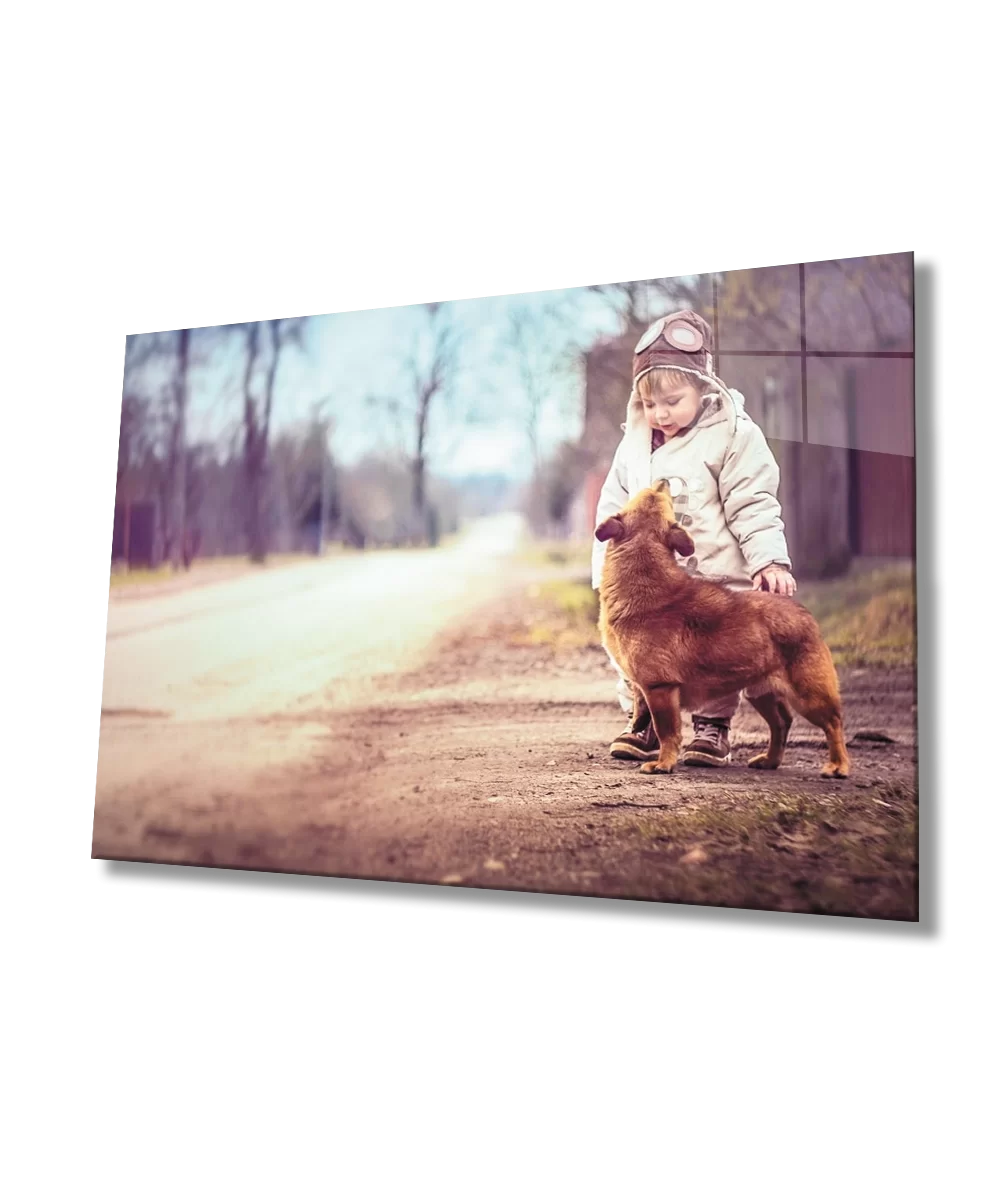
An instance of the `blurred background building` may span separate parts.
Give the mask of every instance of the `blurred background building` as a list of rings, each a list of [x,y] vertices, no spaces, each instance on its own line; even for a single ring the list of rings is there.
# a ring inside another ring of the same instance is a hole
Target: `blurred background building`
[[[910,253],[737,271],[685,281],[675,297],[696,308],[714,325],[718,375],[745,395],[747,412],[764,431],[781,469],[780,495],[794,567],[804,578],[841,574],[854,558],[912,558],[915,550],[913,263]],[[615,337],[603,338],[586,352],[584,428],[579,442],[588,464],[574,513],[578,531],[592,530],[598,495],[620,437],[631,383],[631,362],[638,326]]]

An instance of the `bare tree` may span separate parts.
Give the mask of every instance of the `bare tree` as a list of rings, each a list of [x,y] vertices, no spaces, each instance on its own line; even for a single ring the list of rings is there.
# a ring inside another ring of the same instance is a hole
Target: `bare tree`
[[[590,285],[588,290],[605,298],[619,317],[622,335],[638,335],[656,318],[673,309],[692,308],[703,313],[711,304],[711,275],[672,277],[604,284]]]
[[[308,464],[306,497],[312,492],[308,507],[303,507],[301,499],[296,511],[296,525],[300,524],[307,515],[316,515],[316,554],[324,554],[331,521],[335,528],[340,516],[335,468],[330,449],[330,439],[334,424],[328,410],[330,397],[315,402],[303,442],[303,451]]]
[[[412,493],[415,516],[428,541],[434,544],[437,539],[436,521],[427,503],[427,445],[431,408],[436,398],[442,396],[448,388],[456,367],[458,347],[458,334],[440,303],[431,303],[424,306],[429,322],[429,346],[423,355],[418,348],[410,360],[410,369],[414,399],[415,439],[412,467]]]
[[[118,460],[118,500],[124,507],[124,554],[128,559],[132,505],[141,497],[155,500],[163,542],[173,566],[180,566],[180,550],[185,517],[185,448],[191,330],[129,335],[126,342]]]
[[[250,561],[261,563],[266,559],[268,538],[264,511],[268,469],[268,449],[273,410],[275,382],[283,349],[289,345],[302,343],[305,318],[251,322],[242,327],[245,338],[245,360],[242,385],[243,399],[243,459],[246,503],[245,516]]]
[[[649,311],[648,282],[644,280],[615,283],[590,285],[588,290],[605,298],[618,316],[621,323],[623,333],[630,333],[643,329],[650,321]]]
[[[126,337],[123,379],[123,395],[145,395],[148,388],[148,382],[145,377],[148,368],[163,351],[166,342],[168,350],[172,348],[172,340],[169,335],[154,333],[129,335]]]
[[[689,307],[722,327],[723,346],[716,346],[716,353],[798,349],[800,341],[800,299],[795,266],[788,265],[645,281],[650,320],[672,308]],[[893,349],[910,325],[912,300],[907,256],[890,255],[851,260],[833,260],[807,264],[805,294],[810,344],[815,341],[824,349]],[[621,284],[596,287],[613,301],[624,324],[637,309],[630,298],[641,285]]]
[[[121,552],[127,569],[131,552],[131,521],[134,496],[142,470],[144,460],[150,452],[151,444],[149,429],[148,403],[140,395],[125,389],[122,399],[118,451],[116,485],[116,510],[120,505],[123,519]]]
[[[149,404],[142,396],[126,390],[123,394],[120,425],[117,466],[117,498],[123,502],[127,499],[133,474],[140,465],[150,446],[151,438],[149,427]]]
[[[525,306],[516,306],[510,310],[506,343],[514,358],[525,403],[525,429],[534,473],[538,472],[541,462],[539,439],[539,426],[543,407],[552,387],[555,363],[541,324],[540,318]]]
[[[186,503],[187,497],[186,474],[187,463],[186,440],[186,426],[189,391],[190,329],[183,329],[176,332],[176,358],[170,393],[170,424],[168,460],[170,499],[170,561],[172,569],[177,570],[183,565],[184,544],[186,531]]]
[[[841,351],[894,350],[912,329],[912,283],[909,258],[902,254],[853,259],[829,260],[805,264],[806,336],[810,348]],[[738,349],[796,349],[802,332],[797,273],[792,266],[729,271],[718,276],[719,313],[727,332],[736,331]]]
[[[176,336],[171,333],[145,333],[126,337],[120,421],[116,489],[116,509],[119,505],[123,522],[121,552],[127,565],[131,554],[131,522],[133,505],[139,500],[163,495],[159,507],[162,523],[166,526],[170,494],[166,489],[166,456],[169,445],[171,394],[176,358]]]
[[[183,329],[171,332],[136,335],[127,338],[119,451],[119,485],[124,488],[123,500],[130,506],[140,473],[143,478],[143,489],[155,495],[164,544],[172,567],[181,567],[186,519],[187,418],[190,390],[190,366],[193,348],[192,329]],[[136,470],[139,459],[143,462],[141,473]]]
[[[596,345],[592,334],[581,336],[580,319],[582,298],[587,294],[601,297],[610,313],[617,317],[618,331],[606,330],[597,341],[621,341],[622,345],[635,342],[654,320],[670,312],[690,307],[710,320],[712,316],[713,292],[713,274],[655,278],[593,285],[571,290],[561,300],[547,306],[545,313],[546,324],[551,327],[551,342],[561,347],[561,356],[567,363],[571,358],[579,371],[586,355]]]
[[[833,266],[842,274],[851,295],[857,296],[869,324],[873,348],[880,351],[898,349],[903,342],[912,345],[912,263],[908,255],[895,254],[851,260],[834,260]],[[807,274],[807,299],[820,289],[809,289],[817,270],[827,264],[816,264]],[[841,328],[841,335],[849,337],[852,331]],[[849,304],[841,307],[849,312],[855,307]],[[821,307],[814,301],[814,310]]]
[[[374,416],[377,423],[374,427],[380,444],[391,446],[398,454],[407,454],[409,438],[401,432],[401,419],[402,405],[398,395],[370,392],[365,395],[364,405]]]

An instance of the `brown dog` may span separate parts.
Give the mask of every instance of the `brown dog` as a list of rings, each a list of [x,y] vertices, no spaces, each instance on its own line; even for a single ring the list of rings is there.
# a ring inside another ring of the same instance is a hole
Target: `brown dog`
[[[609,542],[600,589],[600,631],[605,648],[636,685],[636,711],[643,699],[648,706],[660,744],[659,759],[642,764],[643,773],[672,773],[680,752],[682,708],[696,712],[705,701],[742,690],[770,727],[768,751],[749,760],[750,767],[775,770],[781,763],[792,719],[788,704],[824,732],[830,756],[822,775],[846,778],[850,765],[844,741],[838,679],[831,655],[811,614],[791,598],[729,590],[721,585],[693,578],[677,564],[675,554],[691,555],[695,548],[688,534],[677,524],[668,485],[664,481],[637,494],[621,512],[603,522],[596,532],[597,539]]]

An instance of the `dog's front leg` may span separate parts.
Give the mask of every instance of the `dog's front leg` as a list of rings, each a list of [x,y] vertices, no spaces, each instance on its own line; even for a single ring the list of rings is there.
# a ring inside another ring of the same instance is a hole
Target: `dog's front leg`
[[[660,746],[658,760],[644,763],[640,769],[644,773],[672,773],[679,756],[681,744],[681,725],[680,686],[676,684],[658,684],[643,689]]]

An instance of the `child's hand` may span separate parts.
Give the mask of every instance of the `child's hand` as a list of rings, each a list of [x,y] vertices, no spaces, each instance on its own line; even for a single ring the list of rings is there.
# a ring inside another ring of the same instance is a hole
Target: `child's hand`
[[[790,571],[785,566],[772,565],[762,569],[753,576],[753,590],[764,590],[774,594],[792,596],[797,589],[797,583]]]

